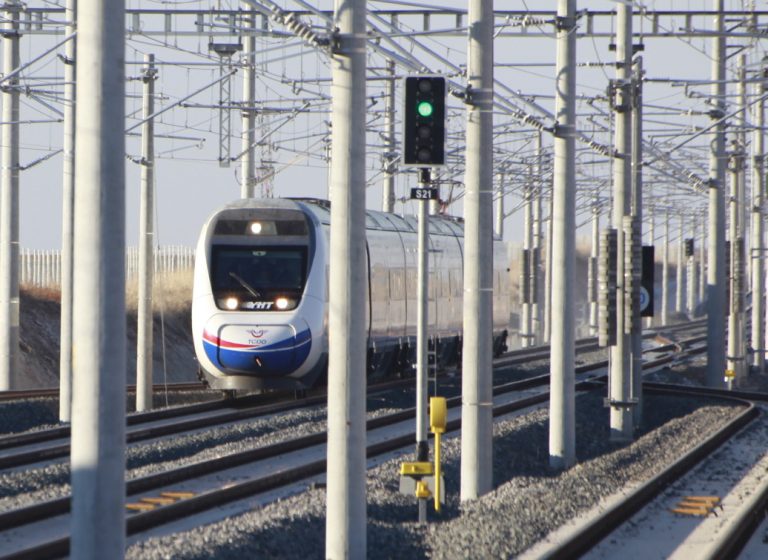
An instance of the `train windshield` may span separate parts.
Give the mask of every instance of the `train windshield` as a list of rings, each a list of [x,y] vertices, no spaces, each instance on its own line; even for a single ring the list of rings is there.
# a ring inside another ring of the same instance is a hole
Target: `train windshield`
[[[298,304],[306,281],[307,247],[289,247],[283,246],[273,247],[213,246],[211,277],[214,298],[219,309],[233,310],[278,311],[294,309]]]

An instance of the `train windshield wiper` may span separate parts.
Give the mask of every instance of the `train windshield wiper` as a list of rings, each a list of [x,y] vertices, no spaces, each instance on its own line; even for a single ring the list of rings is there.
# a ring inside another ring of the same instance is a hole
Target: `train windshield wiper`
[[[229,272],[229,275],[233,278],[239,283],[252,295],[257,299],[261,299],[262,295],[254,288],[247,282],[234,272]]]

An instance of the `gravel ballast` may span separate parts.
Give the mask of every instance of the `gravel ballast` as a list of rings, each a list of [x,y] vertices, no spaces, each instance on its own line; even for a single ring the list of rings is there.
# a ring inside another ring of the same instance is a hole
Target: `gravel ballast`
[[[519,554],[570,519],[592,508],[602,499],[650,478],[738,413],[739,407],[698,399],[647,395],[644,417],[648,429],[628,446],[609,442],[608,411],[602,407],[602,391],[577,397],[577,465],[562,474],[548,470],[548,417],[546,408],[495,422],[494,434],[494,490],[477,500],[459,504],[460,442],[455,438],[445,438],[443,452],[448,501],[438,519],[432,510],[427,527],[417,525],[415,499],[398,493],[398,466],[402,459],[394,459],[369,470],[367,482],[368,524],[367,536],[368,558],[506,558]],[[325,489],[312,489],[302,494],[189,531],[139,542],[128,548],[127,559],[273,558],[323,558],[325,533]]]
[[[605,389],[577,396],[577,465],[563,474],[548,469],[548,415],[545,407],[517,416],[496,420],[494,431],[494,491],[473,502],[459,504],[460,443],[456,437],[445,437],[442,451],[448,501],[439,517],[430,508],[430,524],[423,528],[416,523],[416,499],[398,493],[399,462],[412,459],[409,453],[368,470],[367,487],[368,519],[368,558],[506,558],[519,554],[567,521],[586,512],[607,497],[653,476],[736,414],[739,408],[713,400],[647,395],[644,411],[645,429],[630,446],[609,443],[608,410],[603,407]],[[221,521],[163,537],[153,537],[130,546],[125,557],[135,559],[324,558],[326,490],[318,488]],[[127,452],[128,479],[325,429],[325,407],[316,407],[226,426],[221,426],[156,442],[131,445]],[[67,458],[53,465],[0,473],[0,512],[69,493],[69,467]],[[55,423],[55,408],[51,402],[0,407],[0,415],[9,421],[3,426],[8,433],[39,428]],[[371,396],[368,401],[369,418],[412,405],[413,397],[409,390]],[[510,381],[546,371],[546,363],[539,362],[518,366],[496,381]],[[460,379],[444,380],[441,394],[459,394]]]

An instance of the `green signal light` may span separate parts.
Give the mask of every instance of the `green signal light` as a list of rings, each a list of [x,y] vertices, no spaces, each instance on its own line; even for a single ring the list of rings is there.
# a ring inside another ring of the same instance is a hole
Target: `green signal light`
[[[431,102],[426,101],[422,101],[417,104],[417,113],[422,117],[431,117],[434,111],[434,108]]]

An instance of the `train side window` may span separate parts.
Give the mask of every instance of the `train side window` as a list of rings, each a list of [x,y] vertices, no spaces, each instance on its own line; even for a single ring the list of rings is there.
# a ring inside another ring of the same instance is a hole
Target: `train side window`
[[[451,296],[450,290],[449,277],[448,272],[444,270],[440,271],[440,297],[446,298]]]
[[[417,271],[414,267],[407,270],[406,277],[406,290],[410,299],[416,298],[417,286]]]
[[[461,271],[458,269],[454,269],[450,271],[451,290],[454,296],[457,297],[461,296],[463,280],[461,277]]]
[[[437,291],[437,273],[433,270],[429,270],[428,291],[428,300],[435,300]]]
[[[386,301],[389,297],[389,291],[387,271],[384,267],[374,267],[371,272],[372,278],[371,277],[372,297],[373,301]]]
[[[403,280],[403,271],[398,269],[394,270],[390,270],[390,287],[391,299],[399,301],[404,299]]]

